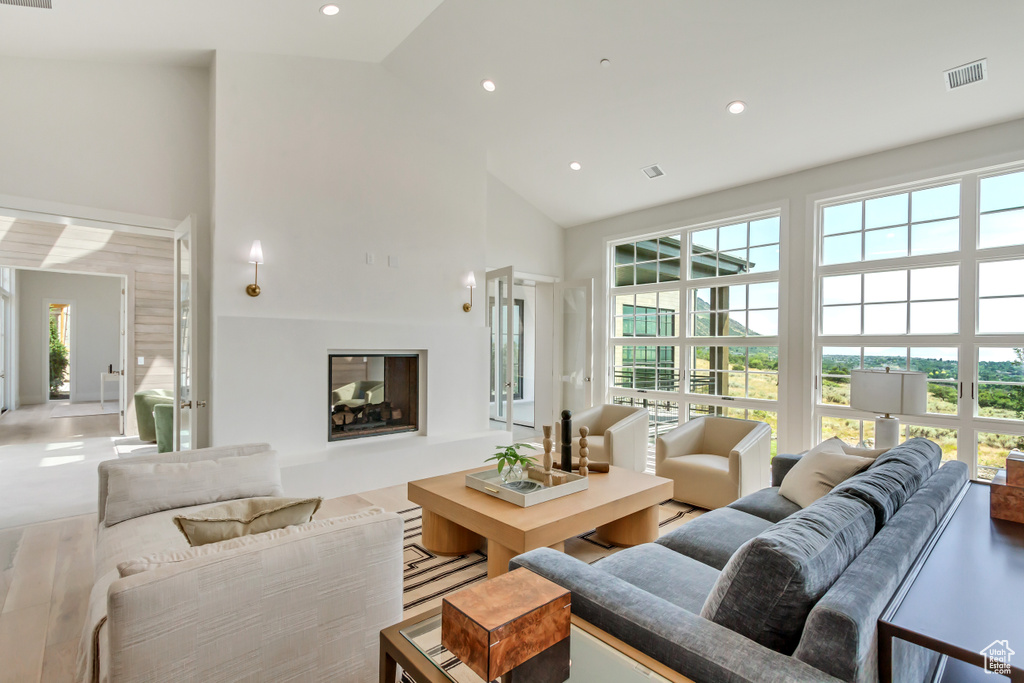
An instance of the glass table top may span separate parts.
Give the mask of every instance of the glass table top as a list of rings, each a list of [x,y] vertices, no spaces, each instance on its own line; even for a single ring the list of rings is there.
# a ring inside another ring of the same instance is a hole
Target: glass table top
[[[571,627],[570,640],[570,676],[567,683],[670,683],[668,680],[575,625]],[[438,668],[447,678],[456,683],[487,683],[441,645],[441,615],[437,614],[402,630],[401,634]]]

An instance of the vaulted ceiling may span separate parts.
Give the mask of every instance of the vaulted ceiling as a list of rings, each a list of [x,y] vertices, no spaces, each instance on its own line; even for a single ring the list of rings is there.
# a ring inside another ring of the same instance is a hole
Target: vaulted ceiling
[[[336,18],[319,15],[322,0],[53,0],[53,11],[0,5],[0,54],[37,57],[199,63],[217,49],[379,62],[449,116],[464,134],[486,146],[489,171],[562,226],[569,226],[790,172],[1024,116],[1024,50],[1019,49],[1024,4],[1018,0],[991,0],[967,4],[945,0],[863,0],[854,3],[780,0],[335,0],[342,10]],[[988,80],[947,92],[942,71],[981,58],[987,58]],[[736,116],[725,111],[732,100],[745,100],[748,110]],[[666,175],[649,180],[640,169],[658,163]],[[480,87],[483,78],[496,82],[494,93]]]

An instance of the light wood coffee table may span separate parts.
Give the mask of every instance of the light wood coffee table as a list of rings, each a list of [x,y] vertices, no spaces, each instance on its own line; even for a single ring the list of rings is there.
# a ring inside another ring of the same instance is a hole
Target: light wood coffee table
[[[672,496],[674,483],[669,479],[612,466],[607,474],[590,474],[589,489],[526,508],[522,508],[465,486],[465,474],[493,469],[486,467],[410,482],[408,486],[408,499],[422,507],[422,537],[424,548],[438,555],[463,555],[478,549],[487,541],[488,577],[492,578],[508,571],[508,563],[512,557],[533,549],[547,547],[564,550],[564,540],[596,528],[602,539],[615,545],[630,546],[653,541],[658,537],[658,505]]]

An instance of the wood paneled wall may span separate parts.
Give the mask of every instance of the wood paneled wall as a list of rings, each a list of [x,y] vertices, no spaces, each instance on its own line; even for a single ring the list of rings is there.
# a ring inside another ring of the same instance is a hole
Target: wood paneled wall
[[[61,225],[0,217],[0,265],[18,268],[49,269],[85,273],[124,274],[127,283],[128,353],[125,370],[128,393],[126,405],[126,435],[138,434],[133,393],[143,389],[173,389],[174,300],[173,283],[173,242],[172,238],[142,235],[97,228]],[[137,357],[145,358],[144,366],[137,365]]]

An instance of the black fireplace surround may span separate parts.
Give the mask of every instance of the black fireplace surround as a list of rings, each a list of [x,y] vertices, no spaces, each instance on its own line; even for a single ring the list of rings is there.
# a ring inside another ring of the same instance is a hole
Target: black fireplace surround
[[[339,354],[329,354],[328,441],[334,441],[418,431],[418,401],[419,356],[415,353]]]

